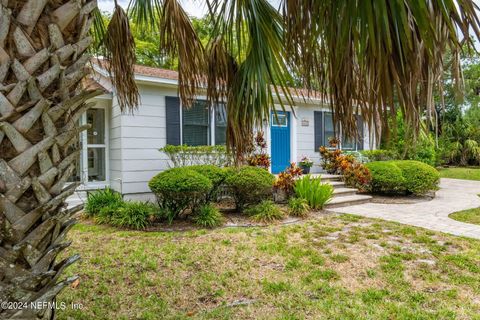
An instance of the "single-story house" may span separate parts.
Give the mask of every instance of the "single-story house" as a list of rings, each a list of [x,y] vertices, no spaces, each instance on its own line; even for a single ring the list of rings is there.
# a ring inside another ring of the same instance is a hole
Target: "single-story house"
[[[109,80],[107,72],[94,63],[91,78],[87,80],[90,86],[101,88],[105,93],[93,99],[96,103],[95,107],[87,111],[80,122],[91,124],[92,128],[81,134],[82,148],[76,176],[72,180],[81,181],[83,189],[103,188],[108,186],[119,192],[129,199],[147,199],[152,197],[147,183],[154,175],[170,167],[168,157],[158,150],[168,144],[207,145],[225,144],[226,112],[224,105],[208,108],[203,97],[199,96],[196,103],[189,109],[182,108],[178,93],[178,73],[174,71],[144,66],[135,66],[135,77],[141,97],[140,106],[132,113],[121,113],[116,99],[115,90]],[[318,147],[328,144],[328,138],[333,136],[332,115],[328,107],[320,99],[296,97],[296,106],[287,108],[286,112],[279,112],[277,117],[273,117],[264,132],[272,162],[271,172],[277,173],[286,168],[290,161],[297,162],[304,156],[310,157],[316,163],[311,172],[320,172]],[[356,141],[343,141],[341,147],[347,150],[361,150],[371,148],[372,137],[362,119],[358,115],[360,140]]]

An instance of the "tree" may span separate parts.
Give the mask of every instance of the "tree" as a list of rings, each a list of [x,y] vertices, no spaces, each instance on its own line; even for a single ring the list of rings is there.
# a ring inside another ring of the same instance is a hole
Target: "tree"
[[[280,11],[273,8],[267,0],[205,0],[210,11],[212,31],[205,44],[177,0],[133,0],[128,11],[137,26],[158,31],[160,52],[167,57],[178,59],[179,93],[185,107],[190,105],[200,89],[206,86],[208,100],[213,103],[226,100],[228,109],[228,146],[238,155],[244,151],[253,127],[268,118],[277,97],[282,97],[280,102],[293,104],[292,93],[287,84],[297,81],[310,89],[320,89],[330,100],[338,122],[353,136],[355,131],[354,104],[358,103],[367,123],[387,123],[387,112],[396,112],[393,96],[397,96],[407,121],[417,127],[423,110],[431,111],[433,86],[442,71],[442,58],[447,47],[456,58],[461,50],[460,40],[472,29],[478,33],[479,27],[473,0],[372,0],[358,1],[336,0],[326,1],[284,0]],[[101,43],[106,67],[111,72],[117,99],[122,110],[138,105],[138,91],[134,80],[135,44],[126,12],[117,5],[107,28],[97,9],[95,0],[0,0],[0,300],[14,302],[53,302],[58,292],[74,280],[61,278],[63,270],[79,258],[75,256],[56,262],[57,254],[70,245],[64,238],[74,222],[71,211],[63,208],[64,199],[73,192],[75,185],[64,188],[64,183],[73,172],[78,151],[78,133],[87,127],[77,127],[77,118],[92,105],[86,101],[98,94],[83,88],[80,84],[87,71],[85,65],[90,58],[85,52],[94,41]],[[26,319],[53,318],[53,309],[22,308],[15,310],[0,310],[0,317]],[[459,74],[459,64],[453,64],[454,74]]]

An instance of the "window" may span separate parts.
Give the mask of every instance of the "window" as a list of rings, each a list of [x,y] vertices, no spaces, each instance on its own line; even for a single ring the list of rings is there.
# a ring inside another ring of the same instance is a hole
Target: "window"
[[[329,146],[329,139],[334,138],[335,134],[333,122],[333,117],[332,113],[328,112],[324,112],[324,135],[323,133],[324,140],[324,146]]]
[[[226,106],[223,104],[210,108],[206,101],[198,100],[189,108],[184,108],[182,111],[182,127],[183,137],[182,144],[193,146],[208,145],[214,144],[217,145],[224,145],[226,141],[227,115]]]
[[[277,112],[277,114],[273,113],[272,116],[272,126],[279,127],[287,127],[288,125],[288,118],[286,114]]]
[[[189,108],[183,108],[183,144],[192,146],[205,145],[210,145],[210,115],[208,106],[206,101],[197,101]]]
[[[214,108],[215,110],[215,145],[225,145],[226,143],[226,139],[227,117],[227,113],[226,106],[223,104],[219,105],[218,105]]]
[[[348,138],[343,136],[342,132],[341,127],[334,130],[333,117],[332,112],[325,112],[315,111],[315,150],[318,150],[318,146],[329,146],[329,139],[334,137],[341,138],[340,144],[339,148],[346,150],[356,150],[357,148],[357,144],[355,138]],[[357,120],[359,124],[359,137],[363,136],[363,129],[361,129],[363,125],[361,118],[361,116],[357,116]],[[361,144],[358,147],[361,148]]]

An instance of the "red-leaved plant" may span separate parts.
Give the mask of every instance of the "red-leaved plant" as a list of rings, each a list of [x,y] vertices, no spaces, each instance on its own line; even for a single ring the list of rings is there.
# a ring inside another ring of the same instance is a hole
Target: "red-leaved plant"
[[[297,166],[293,161],[288,168],[284,171],[279,174],[274,184],[274,190],[280,190],[284,191],[286,196],[288,197],[292,195],[294,191],[295,179],[302,175],[302,169]]]
[[[330,139],[329,142],[330,148],[323,146],[319,148],[322,159],[322,167],[329,173],[342,175],[346,185],[352,187],[359,189],[361,191],[365,191],[368,187],[371,181],[371,174],[367,167],[363,164],[357,161],[353,155],[344,155],[341,150],[337,148],[339,142],[335,139]]]
[[[271,162],[270,157],[267,153],[267,144],[265,140],[263,132],[258,131],[255,137],[254,141],[248,149],[248,155],[246,158],[246,163],[250,166],[260,167],[266,169],[270,167]]]

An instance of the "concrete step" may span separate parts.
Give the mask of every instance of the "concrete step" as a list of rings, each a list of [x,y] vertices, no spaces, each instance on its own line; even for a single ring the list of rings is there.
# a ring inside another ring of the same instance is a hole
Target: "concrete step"
[[[356,205],[366,203],[371,201],[372,197],[373,196],[367,195],[363,195],[358,194],[354,195],[337,197],[332,198],[332,200],[324,207],[327,209],[337,208],[340,207]]]
[[[325,173],[326,174],[311,174],[312,177],[316,177],[314,178],[320,177],[322,181],[340,181],[342,180],[342,176],[341,175],[337,175]]]
[[[341,188],[345,187],[345,183],[342,181],[323,181],[324,183],[328,183],[334,187],[335,188]]]
[[[333,191],[334,197],[341,197],[354,195],[356,194],[358,190],[354,188],[342,187],[334,187],[334,193]]]

